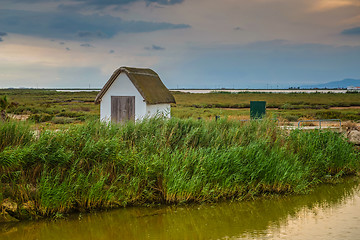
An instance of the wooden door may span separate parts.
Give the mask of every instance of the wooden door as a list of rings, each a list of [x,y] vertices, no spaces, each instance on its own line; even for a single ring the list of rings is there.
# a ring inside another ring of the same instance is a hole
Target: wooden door
[[[134,120],[135,118],[135,96],[111,96],[111,120],[114,122],[124,122],[130,120]]]

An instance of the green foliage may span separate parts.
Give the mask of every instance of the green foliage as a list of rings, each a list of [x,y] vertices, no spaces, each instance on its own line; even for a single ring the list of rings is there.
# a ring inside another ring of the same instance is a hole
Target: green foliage
[[[74,121],[74,119],[69,117],[54,117],[51,122],[55,124],[66,124],[73,123]]]
[[[36,123],[46,122],[51,120],[55,116],[48,114],[45,113],[41,114],[34,114],[30,115],[29,120],[33,120]]]
[[[292,93],[288,94],[280,93],[266,93],[244,92],[235,93],[223,92],[214,92],[206,94],[192,94],[172,91],[177,103],[172,105],[171,113],[173,117],[182,118],[191,118],[214,119],[216,115],[222,118],[237,119],[249,119],[249,113],[250,101],[266,101],[267,115],[274,115],[292,121],[296,121],[300,118],[324,119],[331,115],[336,115],[343,120],[360,120],[360,115],[358,109],[354,108],[346,109],[333,109],[333,107],[345,107],[360,106],[359,93],[355,94],[331,93]],[[99,119],[99,105],[94,105],[94,100],[98,92],[59,92],[54,90],[22,89],[1,89],[0,96],[7,96],[7,102],[11,104],[7,106],[6,111],[9,114],[30,115],[30,120],[36,123],[47,123],[60,124],[83,123],[90,119]]]
[[[12,114],[30,115],[29,120],[37,123],[48,122],[52,122],[56,124],[65,124],[75,122],[84,122],[89,118],[93,118],[99,115],[99,105],[95,105],[94,101],[97,91],[89,92],[60,92],[53,90],[21,89],[4,89],[0,91],[0,95],[5,94],[11,102],[6,111]],[[0,111],[1,109],[1,103],[3,98],[0,97]]]
[[[5,110],[9,105],[9,101],[8,103],[7,96],[5,95],[2,97],[0,97],[0,110]]]
[[[55,216],[76,210],[81,211],[85,210],[151,203],[170,203],[215,201],[223,199],[241,199],[270,194],[304,193],[317,183],[328,180],[355,173],[359,170],[359,155],[350,144],[337,133],[322,131],[307,132],[295,131],[288,134],[279,129],[274,122],[267,120],[262,121],[240,122],[223,119],[214,121],[151,118],[137,123],[130,122],[124,125],[106,124],[94,121],[81,125],[74,125],[64,131],[42,131],[37,138],[32,137],[26,125],[10,122],[4,124],[1,131],[19,134],[1,142],[0,165],[1,195],[3,199],[8,198],[15,199],[19,205],[34,200],[37,214],[45,216]]]
[[[295,122],[299,120],[299,116],[293,115],[284,115],[285,119],[289,121],[290,122]]]
[[[327,118],[327,112],[334,112],[343,120],[360,120],[360,115],[358,109],[330,109],[334,107],[343,107],[360,106],[359,94],[327,93],[265,93],[241,92],[234,94],[219,92],[214,92],[206,94],[196,94],[173,92],[177,104],[172,107],[172,115],[181,118],[197,118],[199,117],[207,119],[212,118],[217,115],[234,119],[246,119],[249,115],[249,110],[244,108],[249,108],[250,101],[266,101],[267,114],[275,114],[278,116],[291,121],[297,121],[298,118],[302,117],[318,119],[322,119]]]
[[[333,111],[320,111],[316,113],[316,116],[320,119],[337,119],[341,117],[341,112]]]
[[[324,94],[320,93],[315,94],[309,93],[293,93],[289,94],[283,93],[258,93],[244,92],[237,94],[222,93],[220,92],[204,94],[194,94],[173,92],[178,106],[187,107],[194,106],[213,107],[217,104],[221,105],[224,107],[245,107],[251,101],[266,101],[268,106],[279,108],[312,109],[322,109],[332,107],[337,107],[360,106],[360,102],[358,94],[344,94],[328,93]]]
[[[30,142],[33,138],[33,134],[30,129],[29,125],[24,123],[19,122],[9,121],[4,122],[0,121],[0,151],[1,151],[8,146],[15,146],[24,145]]]

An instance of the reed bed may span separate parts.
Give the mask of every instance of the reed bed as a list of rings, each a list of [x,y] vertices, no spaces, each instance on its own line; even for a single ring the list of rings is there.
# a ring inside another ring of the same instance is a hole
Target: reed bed
[[[357,108],[360,104],[359,93],[265,93],[243,92],[234,93],[224,92],[216,92],[204,94],[196,94],[171,91],[176,100],[176,104],[172,104],[171,111],[171,115],[178,118],[193,118],[214,119],[216,115],[222,118],[243,119],[249,119],[249,113],[250,101],[266,101],[267,111],[267,116],[292,122],[304,119],[338,119],[356,121],[360,121],[360,114]],[[99,105],[93,104],[98,91],[86,92],[59,92],[55,90],[37,89],[0,89],[0,98],[6,98],[7,105],[3,107],[11,118],[26,119],[39,127],[51,124],[54,129],[62,127],[66,128],[72,124],[81,124],[89,120],[99,120]]]
[[[240,122],[223,119],[219,121],[212,121],[151,118],[137,123],[129,122],[123,125],[107,124],[94,121],[82,125],[72,126],[66,130],[60,131],[45,130],[35,136],[27,125],[16,122],[0,122],[0,135],[5,137],[0,139],[0,202],[10,199],[18,204],[18,209],[12,213],[16,218],[33,218],[44,216],[56,216],[74,211],[83,211],[124,206],[152,204],[166,204],[217,201],[227,199],[245,199],[272,194],[300,194],[305,193],[318,183],[336,179],[345,175],[354,174],[359,170],[359,153],[339,133],[324,131],[294,131],[287,133],[277,127],[275,122],[268,120],[262,121]]]

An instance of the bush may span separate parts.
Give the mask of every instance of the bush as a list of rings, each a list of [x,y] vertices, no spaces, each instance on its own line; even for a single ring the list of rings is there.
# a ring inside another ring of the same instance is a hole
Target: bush
[[[283,117],[287,120],[291,122],[294,122],[299,121],[299,116],[293,115],[286,115]]]
[[[66,124],[73,123],[74,121],[74,119],[73,118],[65,117],[54,117],[51,122],[55,124]]]
[[[46,122],[52,120],[54,116],[49,114],[43,113],[41,114],[31,114],[28,119],[36,122],[37,123]]]
[[[341,118],[341,112],[335,111],[320,111],[315,114],[315,115],[317,119],[337,119]]]

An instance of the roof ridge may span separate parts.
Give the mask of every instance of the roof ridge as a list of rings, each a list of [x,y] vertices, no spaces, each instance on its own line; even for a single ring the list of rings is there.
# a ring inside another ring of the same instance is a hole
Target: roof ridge
[[[133,74],[144,75],[148,76],[159,77],[156,73],[149,73],[137,71],[136,70],[145,70],[152,71],[151,69],[147,68],[140,68],[130,67],[122,66],[124,67],[120,67],[120,71],[123,71],[129,74]],[[131,71],[131,70],[135,70],[135,71]]]
[[[154,74],[145,73],[137,72],[129,72],[129,74],[133,74],[144,75],[158,77],[158,75]]]
[[[132,83],[148,104],[169,103],[176,103],[174,98],[161,80],[158,74],[151,69],[147,68],[141,68],[121,67],[114,71],[114,72],[108,81],[104,86],[95,99],[95,103],[99,103],[104,95],[121,73],[124,72]]]
[[[129,70],[129,68],[131,69],[142,70],[148,70],[152,71],[151,69],[147,68],[143,68],[128,67],[122,66],[124,67],[120,67],[120,70],[123,71],[124,71],[129,74],[135,74],[144,75],[158,77],[158,76],[155,72],[154,74],[142,72],[134,71]]]

